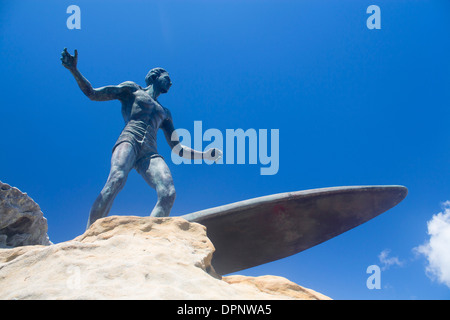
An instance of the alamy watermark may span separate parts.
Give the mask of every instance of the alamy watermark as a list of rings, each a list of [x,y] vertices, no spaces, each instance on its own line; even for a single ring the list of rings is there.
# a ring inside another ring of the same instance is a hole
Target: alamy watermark
[[[216,148],[223,151],[224,156],[215,163],[220,164],[261,164],[260,175],[276,175],[279,169],[279,129],[270,129],[270,139],[268,129],[261,129],[257,130],[252,128],[246,130],[240,129],[226,129],[225,136],[219,129],[211,128],[203,132],[203,126],[202,121],[194,121],[193,140],[189,130],[181,128],[176,130],[176,134],[180,137],[182,145],[198,150],[206,150]],[[199,159],[187,159],[178,156],[180,150],[174,149],[171,155],[173,164],[200,164],[204,162],[207,164],[212,164],[213,160]],[[203,142],[211,142],[205,147],[203,147]]]
[[[71,5],[67,7],[66,13],[71,15],[67,19],[66,24],[67,28],[71,30],[76,29],[81,29],[81,10],[79,6],[75,5]],[[367,28],[371,30],[376,29],[381,29],[381,10],[379,6],[375,5],[371,5],[367,8],[366,13],[371,15],[367,18],[366,24]]]
[[[366,22],[366,25],[369,30],[372,30],[377,29],[377,30],[381,29],[381,10],[379,6],[375,5],[371,5],[367,8],[366,12],[367,14],[371,14],[368,18]]]
[[[370,290],[377,289],[381,289],[381,270],[379,266],[377,265],[371,265],[366,269],[366,273],[371,275],[367,278],[366,283],[366,287]]]
[[[71,15],[67,18],[66,23],[66,25],[69,30],[77,29],[81,29],[81,10],[79,6],[75,5],[69,5],[71,6],[67,7],[66,13]]]

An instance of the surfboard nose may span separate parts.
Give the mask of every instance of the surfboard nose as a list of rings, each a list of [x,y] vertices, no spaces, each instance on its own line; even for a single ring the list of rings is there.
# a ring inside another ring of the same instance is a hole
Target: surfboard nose
[[[383,212],[382,208],[380,214],[394,207],[405,199],[408,194],[408,190],[405,186],[399,185],[381,185],[379,186],[368,186],[366,189],[371,192],[378,192],[384,194],[383,199],[385,203],[384,204],[386,207]],[[364,187],[361,189],[364,190]]]
[[[408,190],[405,186],[399,185],[395,185],[393,186],[386,186],[387,189],[391,189],[393,193],[394,192],[398,194],[398,199],[399,199],[398,203],[405,199],[408,194]]]
[[[397,186],[390,186],[394,189],[400,192],[402,196],[402,200],[407,196],[408,192],[408,191],[407,187],[399,185]]]

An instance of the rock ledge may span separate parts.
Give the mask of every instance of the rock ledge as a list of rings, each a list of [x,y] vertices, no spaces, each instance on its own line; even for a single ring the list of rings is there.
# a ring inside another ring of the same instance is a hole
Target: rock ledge
[[[206,235],[206,228],[199,224],[189,222],[179,217],[156,218],[128,216],[111,216],[97,221],[83,234],[73,240],[48,246],[25,246],[9,249],[0,249],[0,299],[161,299],[214,300],[287,299],[320,300],[329,298],[312,290],[304,288],[284,278],[273,276],[253,277],[237,276],[221,277],[216,274],[211,264],[214,247]]]

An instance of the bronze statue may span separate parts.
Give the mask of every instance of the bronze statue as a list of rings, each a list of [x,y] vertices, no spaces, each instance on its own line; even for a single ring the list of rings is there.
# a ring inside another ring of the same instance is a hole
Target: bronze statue
[[[77,67],[78,53],[76,49],[73,57],[64,47],[61,59],[63,66],[67,68],[75,78],[82,92],[93,101],[119,100],[122,105],[122,115],[125,121],[126,125],[113,148],[111,162],[111,169],[106,183],[91,209],[87,226],[88,227],[97,219],[107,216],[115,198],[125,184],[129,172],[134,168],[157,193],[158,200],[150,215],[154,217],[168,216],[173,205],[176,194],[171,173],[162,156],[158,154],[156,137],[159,127],[163,130],[167,141],[173,151],[176,146],[181,157],[191,159],[204,159],[216,161],[222,156],[222,151],[215,148],[203,152],[194,150],[180,144],[179,138],[175,130],[171,114],[169,110],[161,105],[157,100],[160,94],[167,93],[172,84],[168,72],[161,68],[153,68],[147,75],[145,79],[147,86],[144,88],[133,82],[127,81],[115,86],[107,86],[99,88],[93,88],[89,81],[80,73]]]

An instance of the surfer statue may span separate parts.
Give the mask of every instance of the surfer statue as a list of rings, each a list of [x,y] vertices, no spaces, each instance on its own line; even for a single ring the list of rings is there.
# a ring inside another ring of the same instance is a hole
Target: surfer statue
[[[90,99],[94,101],[100,101],[119,100],[122,105],[122,115],[126,124],[112,150],[111,167],[109,175],[105,185],[91,208],[87,228],[98,219],[107,216],[117,195],[124,186],[129,173],[133,167],[157,193],[157,202],[149,216],[156,217],[163,217],[169,215],[175,199],[175,189],[170,170],[163,158],[157,151],[157,130],[161,128],[172,151],[176,151],[181,157],[191,159],[203,159],[217,161],[222,155],[222,151],[215,148],[202,152],[181,145],[175,129],[170,111],[161,105],[157,100],[160,94],[167,93],[172,84],[168,72],[161,68],[155,68],[149,71],[145,79],[146,87],[144,88],[131,81],[127,81],[115,86],[107,86],[99,88],[93,88],[89,81],[80,73],[77,67],[78,53],[76,49],[73,57],[65,48],[62,53],[61,61],[63,66],[69,70],[75,78],[82,92]]]

